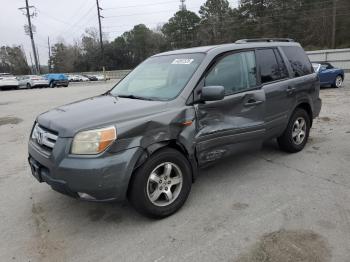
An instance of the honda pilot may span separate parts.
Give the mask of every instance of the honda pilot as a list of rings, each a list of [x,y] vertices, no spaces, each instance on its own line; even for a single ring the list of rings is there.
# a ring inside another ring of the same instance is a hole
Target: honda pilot
[[[289,39],[255,39],[251,40],[240,40],[232,44],[202,47],[166,52],[152,56],[143,62],[109,91],[103,94],[53,109],[38,116],[33,126],[29,141],[29,161],[33,176],[40,182],[45,182],[57,191],[75,198],[93,201],[108,201],[128,199],[138,211],[148,216],[159,218],[171,215],[183,206],[200,169],[230,155],[260,148],[264,141],[276,138],[281,149],[293,153],[301,151],[307,142],[313,119],[319,115],[321,104],[319,96],[320,84],[319,79],[301,45]]]

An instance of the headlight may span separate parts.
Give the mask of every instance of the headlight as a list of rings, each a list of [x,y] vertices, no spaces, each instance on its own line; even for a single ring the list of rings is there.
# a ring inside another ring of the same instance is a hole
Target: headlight
[[[75,135],[72,146],[71,151],[72,154],[87,155],[98,154],[104,151],[115,141],[117,136],[115,126],[108,127],[94,130],[84,131],[79,133]]]

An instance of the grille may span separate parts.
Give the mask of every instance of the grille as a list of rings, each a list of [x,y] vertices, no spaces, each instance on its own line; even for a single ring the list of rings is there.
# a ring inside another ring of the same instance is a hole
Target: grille
[[[36,124],[33,130],[32,135],[32,139],[41,147],[42,147],[47,150],[52,151],[52,150],[54,147],[58,137],[56,133],[52,131],[42,127],[37,124]]]

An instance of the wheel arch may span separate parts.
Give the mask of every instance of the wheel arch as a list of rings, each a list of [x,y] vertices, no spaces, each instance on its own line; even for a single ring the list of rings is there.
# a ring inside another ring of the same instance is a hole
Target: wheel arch
[[[293,112],[297,109],[299,108],[304,109],[307,113],[310,119],[310,123],[312,127],[313,119],[313,111],[311,106],[309,102],[305,101],[303,101],[299,103],[295,108]]]
[[[192,182],[195,182],[198,172],[198,167],[197,162],[194,157],[191,156],[185,146],[175,139],[171,139],[173,140],[169,140],[157,142],[150,145],[146,148],[143,151],[139,157],[135,164],[129,180],[127,191],[127,194],[129,194],[130,186],[132,183],[133,178],[136,170],[141,167],[143,163],[144,163],[155,153],[164,148],[172,148],[178,151],[184,155],[187,159],[191,167],[192,174]]]

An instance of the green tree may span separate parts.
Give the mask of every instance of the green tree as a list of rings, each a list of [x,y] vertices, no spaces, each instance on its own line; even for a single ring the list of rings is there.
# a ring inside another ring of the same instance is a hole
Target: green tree
[[[190,47],[196,45],[197,41],[197,35],[200,18],[193,12],[186,10],[181,10],[176,12],[172,18],[170,18],[168,22],[162,27],[161,31],[162,31],[171,47],[172,48],[179,48]]]
[[[77,44],[73,45],[67,45],[63,43],[56,43],[52,48],[52,54],[50,60],[53,72],[60,72],[64,73],[81,71],[81,66],[80,62],[82,57],[80,48]]]
[[[125,44],[127,47],[125,51],[129,57],[131,64],[135,66],[150,56],[160,51],[160,48],[159,48],[164,40],[165,39],[142,24],[138,25],[134,26],[134,28],[130,31],[123,33],[122,37],[124,38]]]
[[[227,42],[231,39],[230,35],[232,32],[227,28],[228,22],[232,20],[232,16],[234,13],[229,4],[228,0],[207,0],[200,8],[199,12],[201,19],[201,44],[214,44]]]
[[[25,55],[21,47],[19,46],[12,46],[14,47],[6,46],[2,46],[0,49],[0,72],[6,72],[14,74],[26,74],[30,73],[30,69],[27,62]]]

